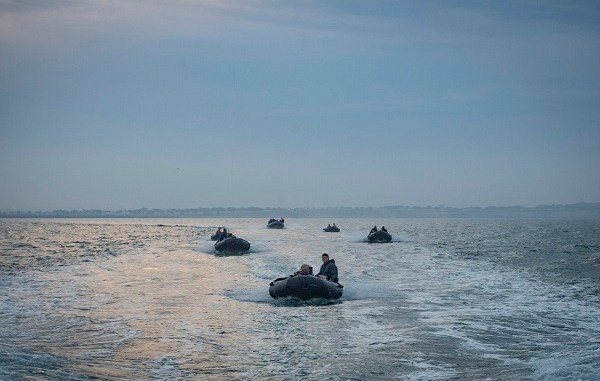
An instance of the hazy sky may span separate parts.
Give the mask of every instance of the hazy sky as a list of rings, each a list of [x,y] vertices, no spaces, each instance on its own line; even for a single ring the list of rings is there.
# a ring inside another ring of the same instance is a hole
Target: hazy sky
[[[227,206],[292,207],[408,205],[489,206],[556,204],[600,201],[600,1],[395,1],[352,0],[276,1],[108,0],[22,1],[0,0],[0,210],[179,208]]]

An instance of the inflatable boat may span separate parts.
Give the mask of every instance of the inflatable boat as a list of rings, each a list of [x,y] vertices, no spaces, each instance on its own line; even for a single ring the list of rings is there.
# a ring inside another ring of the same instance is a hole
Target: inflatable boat
[[[280,220],[270,220],[268,223],[267,227],[273,229],[283,229],[284,227],[284,222]]]
[[[386,243],[391,242],[392,238],[392,237],[387,231],[379,230],[368,235],[368,241],[371,243]]]
[[[343,292],[343,286],[337,283],[312,275],[294,275],[286,278],[278,278],[270,283],[269,293],[274,299],[285,297],[294,297],[303,300],[307,300],[316,298],[331,299],[337,299],[341,297]]]
[[[214,246],[215,246],[216,251],[222,254],[240,254],[245,252],[250,249],[250,243],[243,239],[235,237],[231,237],[225,239],[221,241],[216,242]]]
[[[335,226],[329,226],[323,229],[323,231],[328,232],[340,232],[340,230],[337,226],[333,225]]]

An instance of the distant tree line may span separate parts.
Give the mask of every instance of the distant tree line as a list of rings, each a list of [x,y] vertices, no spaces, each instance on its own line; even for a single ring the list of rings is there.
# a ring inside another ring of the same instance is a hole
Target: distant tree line
[[[515,206],[499,207],[495,206],[485,207],[472,207],[458,208],[441,205],[435,206],[395,206],[373,207],[334,207],[312,208],[270,208],[248,207],[239,208],[229,207],[178,209],[124,209],[112,211],[95,209],[39,211],[22,211],[0,212],[0,218],[216,218],[245,218],[269,218],[273,217],[300,218],[304,217],[373,218],[395,217],[400,218],[469,218],[495,218],[499,217],[510,218],[537,218],[548,217],[589,218],[600,218],[600,203],[591,203],[581,202],[576,204],[558,205],[540,205],[533,207]]]

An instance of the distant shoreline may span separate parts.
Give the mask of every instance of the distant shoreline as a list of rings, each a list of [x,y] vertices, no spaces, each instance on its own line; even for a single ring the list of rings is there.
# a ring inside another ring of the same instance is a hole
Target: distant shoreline
[[[274,217],[295,218],[387,218],[479,218],[493,217],[510,218],[547,218],[551,217],[580,218],[600,218],[600,203],[594,203],[580,202],[580,203],[561,205],[540,205],[533,207],[516,206],[498,207],[497,206],[456,208],[443,206],[395,206],[373,207],[336,207],[314,208],[262,208],[254,207],[236,208],[230,207],[175,209],[126,209],[113,211],[92,209],[88,210],[19,211],[5,212],[0,212],[0,218],[270,218]]]

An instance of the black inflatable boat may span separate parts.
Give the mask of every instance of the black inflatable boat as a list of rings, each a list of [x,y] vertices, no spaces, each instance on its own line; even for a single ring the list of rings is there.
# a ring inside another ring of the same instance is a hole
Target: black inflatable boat
[[[268,223],[267,227],[273,229],[283,229],[284,227],[284,222],[280,220],[270,220]]]
[[[250,249],[250,243],[243,239],[239,238],[232,236],[234,237],[227,238],[221,241],[216,242],[214,246],[217,251],[222,254],[240,254],[245,252]]]
[[[329,226],[325,228],[324,227],[323,231],[328,232],[340,232],[340,229],[336,226]]]
[[[392,238],[392,237],[387,231],[379,230],[368,235],[368,241],[371,243],[386,243],[391,242]]]
[[[294,297],[303,300],[307,300],[316,298],[331,299],[337,299],[341,297],[343,292],[343,286],[337,283],[312,275],[294,275],[286,278],[278,278],[270,283],[269,293],[274,299],[285,297]]]

